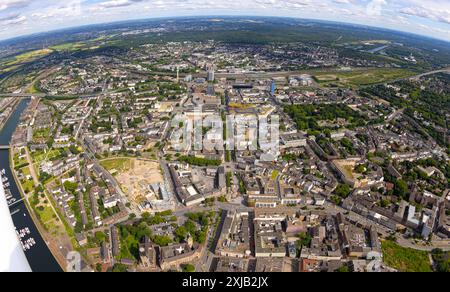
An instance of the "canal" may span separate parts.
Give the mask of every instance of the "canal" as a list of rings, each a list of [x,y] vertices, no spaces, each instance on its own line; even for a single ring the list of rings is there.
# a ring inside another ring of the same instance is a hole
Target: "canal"
[[[35,272],[61,272],[62,270],[50,251],[47,245],[40,234],[32,219],[24,202],[20,202],[10,207],[10,210],[15,227],[19,231],[29,228],[29,234],[22,238],[22,242],[26,242],[31,239],[33,239],[35,243],[34,245],[25,251],[25,253],[31,268]],[[23,99],[19,104],[16,110],[12,115],[0,133],[0,145],[9,145],[13,134],[20,120],[20,116],[27,106],[30,101]],[[9,150],[0,150],[0,171],[4,169],[5,171],[5,176],[10,184],[8,188],[13,196],[13,200],[19,201],[21,198],[20,192],[14,178],[10,167],[9,154]]]

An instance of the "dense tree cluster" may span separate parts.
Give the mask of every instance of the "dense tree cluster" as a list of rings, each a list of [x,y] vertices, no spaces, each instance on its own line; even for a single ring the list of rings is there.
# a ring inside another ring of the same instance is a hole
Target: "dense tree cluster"
[[[293,119],[296,124],[298,129],[305,131],[305,130],[320,131],[325,129],[319,125],[319,121],[334,121],[337,119],[344,119],[349,123],[348,127],[352,128],[365,125],[367,118],[345,105],[340,104],[324,105],[315,105],[309,104],[307,105],[287,105],[284,109],[287,114]]]
[[[178,161],[183,162],[188,164],[202,167],[209,166],[220,166],[222,163],[222,161],[217,159],[217,160],[208,159],[195,157],[193,156],[182,156],[178,158]]]

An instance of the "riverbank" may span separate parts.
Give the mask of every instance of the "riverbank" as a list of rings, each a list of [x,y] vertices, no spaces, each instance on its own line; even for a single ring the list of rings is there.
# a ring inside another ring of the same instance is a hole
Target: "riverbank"
[[[59,265],[64,270],[67,266],[66,262],[65,257],[60,251],[57,244],[55,244],[52,236],[45,227],[42,221],[38,217],[38,215],[30,202],[30,197],[34,195],[36,187],[40,185],[37,177],[33,177],[33,188],[31,192],[27,194],[18,176],[14,159],[14,153],[19,150],[14,147],[11,143],[9,151],[9,161],[13,176],[21,197],[24,201],[25,206],[30,214],[31,218],[54,258],[55,258]],[[33,162],[30,158],[27,151],[28,166],[27,166],[31,173],[35,175]],[[57,215],[55,211],[56,217]]]
[[[19,189],[21,197],[24,199],[24,203],[34,223],[40,234],[43,238],[50,251],[58,263],[61,268],[65,271],[67,270],[67,265],[65,257],[61,253],[58,247],[53,242],[51,234],[43,227],[41,221],[37,217],[34,210],[31,205],[27,196],[17,176],[16,171],[14,171],[15,167],[12,152],[13,154],[13,147],[11,144],[11,148],[9,152],[10,162],[10,166],[13,171],[13,176],[16,183]],[[31,164],[30,167],[34,167]]]
[[[5,174],[4,176],[8,179],[9,184],[7,188],[13,197],[13,203],[9,207],[11,216],[17,231],[27,230],[26,236],[20,238],[21,242],[24,246],[24,251],[32,271],[39,272],[62,272],[61,265],[60,265],[47,245],[45,240],[39,229],[39,225],[33,217],[33,212],[29,210],[29,206],[26,201],[21,201],[24,197],[17,183],[17,178],[14,173],[12,168],[13,160],[11,156],[12,151],[6,150],[0,150],[0,164]],[[22,99],[18,104],[0,133],[0,145],[10,145],[13,134],[19,123],[21,115],[28,105],[29,100]]]
[[[7,117],[5,117],[3,121],[0,121],[0,132],[2,131],[4,127],[8,122],[13,114],[16,110],[18,105],[19,105],[21,99],[16,99],[11,102],[14,105],[9,104],[5,107],[11,107],[10,111]]]
[[[27,230],[26,236],[19,239],[24,247],[24,251],[32,271],[39,272],[58,272],[62,271],[60,266],[49,249],[32,217],[32,212],[29,211],[26,201],[21,201],[22,197],[14,175],[9,165],[9,150],[0,150],[0,163],[4,169],[4,177],[7,178],[8,184],[7,188],[13,197],[12,203],[9,207],[10,214],[17,232],[21,232]]]

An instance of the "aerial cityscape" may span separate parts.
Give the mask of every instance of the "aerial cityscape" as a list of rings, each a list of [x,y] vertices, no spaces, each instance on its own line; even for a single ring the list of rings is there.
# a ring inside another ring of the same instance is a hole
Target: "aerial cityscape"
[[[202,16],[152,18],[95,24],[81,22],[73,27],[56,30],[29,31],[17,29],[17,37],[1,34],[0,46],[0,208],[0,218],[7,232],[15,234],[3,244],[19,245],[21,251],[9,261],[24,266],[18,270],[54,272],[199,272],[211,273],[340,272],[450,272],[450,23],[446,21],[446,33],[430,35],[414,31],[306,18],[255,16]],[[0,23],[5,21],[1,10],[24,9],[14,0],[0,4]],[[127,6],[131,1],[103,1],[105,5]],[[8,271],[17,269],[2,265],[0,270]]]

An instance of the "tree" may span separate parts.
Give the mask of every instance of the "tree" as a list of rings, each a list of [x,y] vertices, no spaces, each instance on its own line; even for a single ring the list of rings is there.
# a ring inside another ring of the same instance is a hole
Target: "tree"
[[[450,252],[445,252],[441,249],[434,249],[431,254],[436,264],[436,268],[438,272],[450,272]]]
[[[305,232],[303,232],[299,234],[296,236],[300,239],[297,241],[297,245],[301,247],[309,247],[311,243],[312,239],[311,235]]]
[[[186,221],[186,222],[184,226],[187,232],[191,234],[195,234],[196,230],[196,226],[194,222],[190,220]]]
[[[200,244],[204,244],[206,242],[207,234],[207,229],[203,229],[198,231],[197,231],[195,235],[195,241]]]
[[[239,192],[244,195],[247,194],[247,191],[245,183],[241,177],[239,176],[238,175],[239,183]]]
[[[382,208],[386,208],[390,205],[390,201],[385,199],[381,199],[380,201],[380,205]]]
[[[136,236],[140,242],[145,237],[149,237],[152,235],[152,231],[151,230],[146,222],[142,222],[137,226]]]
[[[112,270],[112,272],[117,273],[122,273],[127,272],[128,269],[127,266],[126,266],[122,264],[115,264]]]
[[[177,159],[181,162],[183,162],[192,165],[203,167],[208,166],[220,166],[222,162],[221,160],[217,159],[210,159],[200,158],[192,156],[182,156]]]
[[[403,198],[407,198],[406,197],[409,191],[407,183],[403,180],[397,180],[394,185],[395,185],[394,190],[394,194],[399,197]]]
[[[77,146],[75,145],[70,145],[69,150],[70,150],[72,154],[77,155],[80,153],[80,152]]]
[[[335,271],[335,272],[342,273],[349,273],[350,271],[349,267],[345,265],[341,267],[336,270]]]
[[[41,172],[39,178],[40,182],[42,183],[44,182],[51,177],[48,173],[44,172]]]
[[[179,226],[175,231],[175,235],[179,242],[184,241],[186,238],[188,234],[187,228],[183,226]]]
[[[337,205],[341,205],[342,203],[342,198],[338,196],[331,196],[330,200],[331,198],[331,202],[332,201]]]
[[[366,167],[365,166],[361,164],[362,165],[357,165],[359,166],[355,167],[355,172],[358,173],[362,174],[363,173],[366,171]]]
[[[64,186],[65,190],[71,193],[75,193],[77,188],[78,188],[78,184],[77,183],[69,182],[71,181],[66,181],[65,183],[64,181]]]
[[[168,246],[171,242],[172,244],[172,239],[170,237],[166,236],[154,236],[152,240],[156,245],[164,247],[164,246]]]
[[[233,174],[231,172],[227,172],[226,177],[227,188],[230,189],[231,187],[231,185],[233,181]]]
[[[186,265],[182,265],[182,271],[186,273],[192,273],[196,271],[195,266],[194,266],[190,264],[184,264]]]
[[[218,198],[218,201],[222,203],[224,203],[228,202],[225,196],[222,196]]]
[[[340,197],[345,199],[346,198],[349,196],[351,191],[350,186],[349,186],[346,184],[341,184],[336,188],[335,193],[336,195]]]
[[[98,243],[100,244],[106,241],[106,237],[105,233],[104,233],[100,231],[99,231],[95,233],[95,237]]]
[[[148,212],[144,212],[142,215],[143,222],[144,221],[149,221],[151,217],[151,214]]]

